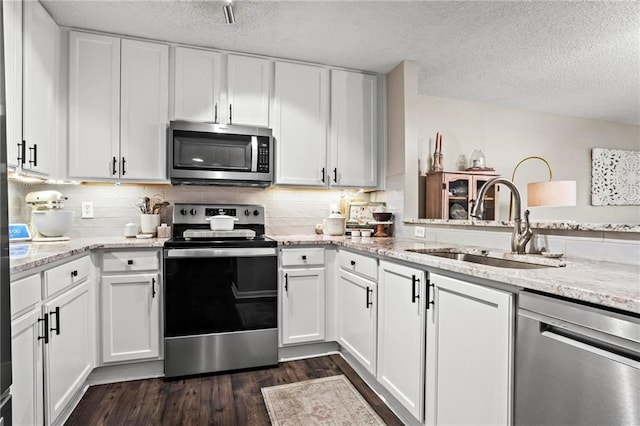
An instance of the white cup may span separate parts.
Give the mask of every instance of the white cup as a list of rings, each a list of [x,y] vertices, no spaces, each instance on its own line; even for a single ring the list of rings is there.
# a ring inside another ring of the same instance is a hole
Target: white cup
[[[141,230],[143,234],[156,234],[157,228],[160,224],[160,214],[141,214]]]

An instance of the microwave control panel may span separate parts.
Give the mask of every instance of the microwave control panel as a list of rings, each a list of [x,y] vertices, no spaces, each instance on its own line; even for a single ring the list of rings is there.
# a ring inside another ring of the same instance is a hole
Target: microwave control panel
[[[269,146],[268,139],[260,138],[259,137],[258,148],[257,171],[260,172],[269,172]]]

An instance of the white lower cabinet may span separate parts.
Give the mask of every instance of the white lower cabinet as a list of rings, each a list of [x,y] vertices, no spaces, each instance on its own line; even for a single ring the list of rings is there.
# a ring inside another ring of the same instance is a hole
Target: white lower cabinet
[[[282,343],[287,344],[320,341],[325,339],[325,268],[306,268],[297,270],[284,269],[282,279]]]
[[[425,305],[427,296],[424,271],[390,262],[380,261],[378,278],[378,346],[377,379],[416,419],[423,421],[425,347]]]
[[[89,281],[85,282],[44,303],[43,308],[48,317],[49,331],[49,341],[45,346],[45,405],[49,424],[53,424],[81,388],[92,369],[92,357],[91,342],[93,338],[93,332],[89,318],[92,313],[90,307]]]
[[[324,248],[313,247],[311,248],[283,248],[280,252],[280,262],[281,268],[280,275],[281,319],[280,323],[281,335],[281,341],[282,345],[312,342],[325,341],[325,285]]]
[[[338,278],[338,332],[339,344],[344,347],[371,373],[375,375],[376,367],[376,337],[377,315],[377,283],[370,280],[341,269]]]
[[[160,299],[161,295],[160,280],[160,251],[156,249],[150,250],[123,250],[105,251],[102,256],[102,274],[100,287],[102,363],[133,361],[147,359],[157,359],[160,355],[161,334],[160,329]]]
[[[430,279],[434,292],[434,309],[428,311],[427,326],[429,335],[433,340],[428,356],[426,377],[427,383],[427,396],[426,400],[427,424],[440,425],[450,424],[463,425],[476,425],[480,424],[503,425],[512,423],[511,403],[512,399],[513,295],[510,293],[448,277],[431,274]]]
[[[14,425],[42,425],[44,421],[43,402],[43,356],[42,343],[40,338],[42,329],[41,320],[41,308],[38,300],[37,306],[13,320],[11,325],[12,333],[12,373],[13,379],[11,387],[12,403],[12,419]]]

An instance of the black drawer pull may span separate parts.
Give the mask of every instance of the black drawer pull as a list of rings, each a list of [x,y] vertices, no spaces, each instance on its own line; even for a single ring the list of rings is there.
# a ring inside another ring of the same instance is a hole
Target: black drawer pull
[[[368,309],[373,303],[370,299],[370,293],[373,293],[373,290],[368,287],[367,285],[366,290],[366,308]]]
[[[154,278],[152,278],[152,298],[155,298],[156,292],[156,279]]]
[[[285,287],[285,292],[288,292],[288,275],[289,274],[285,273],[285,282],[284,289]]]
[[[128,261],[127,259],[127,264],[129,265],[133,265],[134,261],[130,259]]]
[[[112,175],[116,175],[117,173],[116,167],[117,161],[116,157],[114,156],[112,160]]]
[[[306,260],[305,261],[307,260],[307,256],[305,255],[303,255],[301,256],[302,260]]]
[[[350,263],[351,266],[355,266],[356,264],[357,263],[353,260],[351,260]]]
[[[76,270],[72,270],[70,274],[72,278],[75,277],[79,276],[78,275],[78,271]]]
[[[414,274],[412,277],[412,303],[415,303],[419,296],[420,295],[416,294],[416,283],[419,283],[420,281]]]
[[[31,160],[30,158],[29,163],[35,167],[37,167],[37,144],[34,144],[32,148],[31,146],[29,149],[30,153],[30,157],[31,157],[31,153],[33,153],[32,158],[33,156],[33,160]]]

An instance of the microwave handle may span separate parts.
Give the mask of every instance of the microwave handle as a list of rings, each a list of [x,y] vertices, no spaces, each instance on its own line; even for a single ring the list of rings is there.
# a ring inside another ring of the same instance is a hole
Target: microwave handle
[[[257,172],[258,160],[258,143],[257,136],[251,136],[251,171],[253,172]]]

